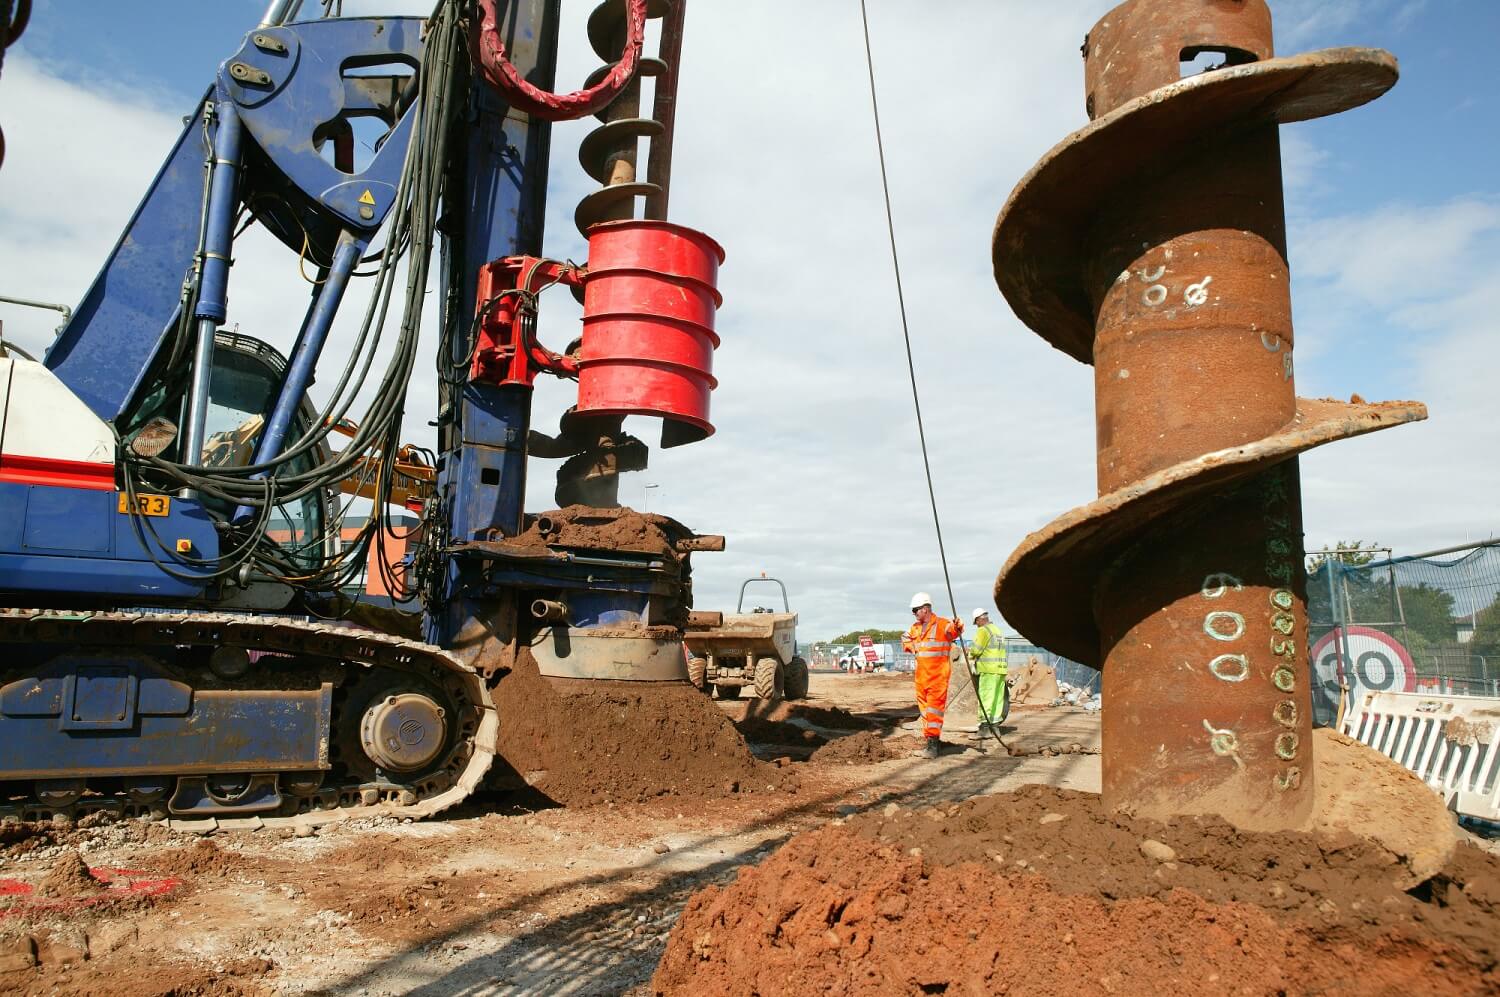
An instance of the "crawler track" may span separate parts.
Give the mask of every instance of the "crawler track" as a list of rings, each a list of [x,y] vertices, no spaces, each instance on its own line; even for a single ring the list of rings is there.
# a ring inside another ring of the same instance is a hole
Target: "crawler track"
[[[285,689],[287,682],[330,682],[334,688],[327,752],[329,760],[320,786],[300,792],[285,791],[282,805],[273,811],[246,816],[181,817],[167,814],[165,800],[142,801],[117,788],[118,778],[85,776],[87,788],[76,800],[41,797],[26,780],[0,784],[0,820],[79,819],[96,812],[169,821],[180,828],[316,825],[358,816],[429,817],[455,805],[472,793],[487,772],[494,754],[497,720],[482,677],[442,649],[394,636],[290,618],[200,614],[0,609],[0,646],[54,647],[61,653],[82,649],[134,649],[163,659],[196,690],[207,677],[177,663],[202,656],[206,648],[237,647],[262,656],[242,678],[218,685],[247,691]],[[455,708],[445,745],[437,759],[405,781],[375,769],[368,759],[351,757],[358,745],[361,699],[371,684],[404,680],[423,685]],[[0,688],[25,677],[25,666],[15,663],[20,655],[0,647]]]

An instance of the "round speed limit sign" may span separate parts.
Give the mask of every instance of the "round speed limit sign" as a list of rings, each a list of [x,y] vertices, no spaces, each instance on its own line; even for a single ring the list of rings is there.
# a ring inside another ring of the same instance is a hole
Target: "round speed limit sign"
[[[1313,647],[1310,654],[1314,677],[1315,710],[1320,714],[1337,710],[1341,675],[1348,685],[1351,705],[1357,704],[1365,692],[1384,691],[1412,692],[1416,687],[1416,670],[1409,652],[1395,637],[1382,631],[1358,625],[1337,628],[1323,636]]]

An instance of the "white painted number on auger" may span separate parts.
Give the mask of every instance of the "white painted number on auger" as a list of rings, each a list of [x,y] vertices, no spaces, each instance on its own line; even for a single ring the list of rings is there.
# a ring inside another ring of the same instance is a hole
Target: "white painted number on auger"
[[[1159,307],[1167,301],[1170,293],[1165,283],[1161,282],[1166,270],[1165,264],[1161,264],[1151,269],[1142,268],[1136,271],[1136,276],[1144,283],[1148,285],[1142,293],[1141,301],[1144,305],[1151,308]],[[1183,292],[1183,301],[1189,308],[1196,308],[1207,303],[1209,295],[1209,286],[1213,280],[1212,275],[1206,275],[1202,280],[1187,286]]]
[[[1200,306],[1207,302],[1208,294],[1207,289],[1213,278],[1206,275],[1201,282],[1190,285],[1184,292],[1184,302],[1191,307]]]
[[[1229,643],[1236,641],[1246,633],[1246,622],[1244,616],[1238,612],[1222,610],[1211,610],[1205,614],[1202,625],[1203,632],[1215,641]],[[1208,669],[1217,679],[1238,684],[1248,678],[1251,669],[1248,656],[1237,653],[1226,653],[1214,657],[1208,664]],[[1237,592],[1244,590],[1240,579],[1228,573],[1214,572],[1205,577],[1200,590],[1204,599],[1211,600],[1222,598],[1231,588]]]

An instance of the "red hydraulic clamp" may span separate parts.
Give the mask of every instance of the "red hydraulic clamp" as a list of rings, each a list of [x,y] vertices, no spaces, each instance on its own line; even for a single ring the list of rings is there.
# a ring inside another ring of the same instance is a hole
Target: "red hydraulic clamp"
[[[537,374],[546,371],[561,377],[577,377],[577,361],[541,346],[535,335],[536,301],[539,292],[555,284],[578,286],[582,284],[585,270],[570,263],[527,256],[514,256],[491,261],[480,269],[477,282],[477,337],[469,373],[470,380],[502,385],[532,385]]]

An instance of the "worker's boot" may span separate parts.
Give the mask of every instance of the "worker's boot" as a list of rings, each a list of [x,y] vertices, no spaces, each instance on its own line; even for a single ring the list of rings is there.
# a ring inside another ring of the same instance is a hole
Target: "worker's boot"
[[[930,736],[925,738],[925,744],[923,750],[923,757],[929,759],[934,759],[938,757],[941,743],[940,738]]]

